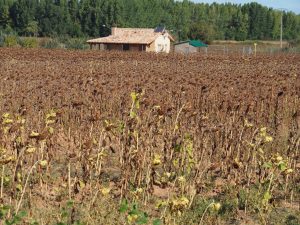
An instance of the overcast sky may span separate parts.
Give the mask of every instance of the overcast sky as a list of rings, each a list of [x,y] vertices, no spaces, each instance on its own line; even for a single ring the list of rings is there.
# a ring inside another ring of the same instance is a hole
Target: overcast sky
[[[194,2],[198,2],[211,3],[215,2],[220,3],[230,2],[236,4],[241,4],[253,2],[257,2],[263,5],[274,8],[283,8],[294,12],[298,14],[300,14],[300,0],[254,0],[250,1],[246,0],[194,0]]]

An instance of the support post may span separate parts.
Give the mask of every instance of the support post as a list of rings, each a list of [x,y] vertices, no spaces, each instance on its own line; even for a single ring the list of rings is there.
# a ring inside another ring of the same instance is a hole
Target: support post
[[[283,42],[282,44],[283,39],[282,41],[283,37],[283,10],[281,13],[281,29],[280,40],[280,44],[281,50],[283,47]]]

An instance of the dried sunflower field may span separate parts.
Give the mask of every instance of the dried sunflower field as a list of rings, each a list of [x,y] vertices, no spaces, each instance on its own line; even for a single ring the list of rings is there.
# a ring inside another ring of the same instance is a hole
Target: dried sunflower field
[[[116,52],[78,51],[0,48],[0,224],[212,224],[299,224],[300,180],[300,56],[291,54],[270,56],[264,55],[244,58],[238,55],[198,55],[190,56]]]

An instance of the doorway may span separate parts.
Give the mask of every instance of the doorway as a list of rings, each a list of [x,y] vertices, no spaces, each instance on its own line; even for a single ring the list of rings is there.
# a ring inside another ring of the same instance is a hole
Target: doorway
[[[129,44],[123,44],[123,50],[125,51],[129,51]]]

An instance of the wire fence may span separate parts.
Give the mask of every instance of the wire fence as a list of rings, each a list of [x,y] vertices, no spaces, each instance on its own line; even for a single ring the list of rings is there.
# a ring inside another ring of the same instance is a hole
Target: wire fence
[[[231,54],[238,54],[242,56],[249,56],[261,53],[272,55],[277,54],[288,53],[292,53],[299,54],[300,52],[300,47],[286,47],[281,49],[280,47],[274,46],[263,46],[245,45],[209,45],[209,47],[207,48],[201,48],[199,49],[199,53],[212,55],[213,54],[222,54],[226,55]]]

